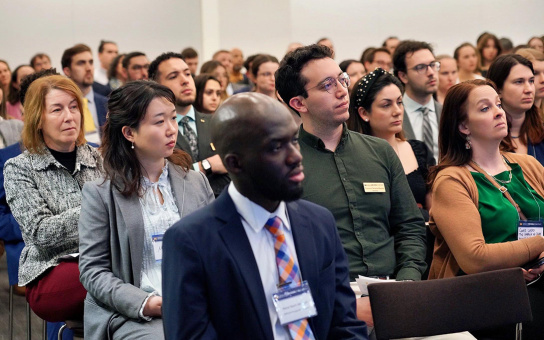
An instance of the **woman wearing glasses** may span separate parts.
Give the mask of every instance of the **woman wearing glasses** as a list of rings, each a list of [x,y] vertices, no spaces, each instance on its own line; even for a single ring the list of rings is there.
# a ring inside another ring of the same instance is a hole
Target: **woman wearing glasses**
[[[276,99],[275,76],[275,71],[279,68],[279,64],[278,60],[274,57],[270,55],[260,55],[253,60],[251,68],[251,72],[253,76],[255,87],[254,92],[261,93]]]

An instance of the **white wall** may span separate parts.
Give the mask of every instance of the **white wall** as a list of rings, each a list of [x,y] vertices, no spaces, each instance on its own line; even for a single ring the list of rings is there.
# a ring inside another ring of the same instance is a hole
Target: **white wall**
[[[366,47],[380,45],[387,36],[396,35],[403,39],[411,38],[431,42],[437,54],[452,53],[454,48],[465,41],[475,42],[477,36],[484,31],[511,38],[515,44],[525,43],[531,35],[544,35],[544,0],[536,0],[312,0],[81,0],[0,0],[0,59],[6,59],[12,68],[28,61],[33,54],[42,51],[50,54],[54,66],[60,68],[60,58],[64,49],[80,42],[86,43],[96,52],[100,38],[118,42],[121,53],[141,49],[151,60],[164,51],[178,51],[187,46],[194,46],[207,59],[219,48],[240,47],[246,56],[254,53],[267,52],[281,58],[290,42],[299,41],[305,44],[313,43],[322,36],[330,37],[334,42],[338,61],[349,58],[358,58]]]

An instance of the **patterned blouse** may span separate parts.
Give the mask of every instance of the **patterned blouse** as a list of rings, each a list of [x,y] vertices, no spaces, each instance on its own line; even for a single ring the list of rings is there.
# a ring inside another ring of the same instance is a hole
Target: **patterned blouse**
[[[7,161],[4,168],[6,198],[13,215],[20,226],[25,246],[20,256],[19,279],[19,285],[26,285],[34,280],[48,269],[57,265],[60,257],[79,251],[78,223],[81,203],[81,189],[84,183],[100,178],[102,174],[102,160],[97,150],[87,144],[77,147],[75,170],[72,174],[53,157],[47,148],[43,154],[30,153],[26,151],[20,155]]]

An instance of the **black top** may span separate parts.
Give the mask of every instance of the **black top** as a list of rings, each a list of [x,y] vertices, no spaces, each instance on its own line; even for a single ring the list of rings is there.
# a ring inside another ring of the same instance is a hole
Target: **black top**
[[[76,164],[77,146],[73,151],[69,152],[61,152],[48,148],[52,155],[59,163],[65,167],[66,167],[70,174],[73,174],[75,169]]]
[[[416,158],[418,165],[417,169],[406,175],[411,190],[417,203],[423,207],[425,206],[425,200],[428,189],[427,180],[430,167],[435,165],[436,163],[432,153],[427,147],[424,142],[417,140],[408,140],[408,142],[411,146]],[[422,209],[422,213],[426,221],[430,218],[427,210]]]

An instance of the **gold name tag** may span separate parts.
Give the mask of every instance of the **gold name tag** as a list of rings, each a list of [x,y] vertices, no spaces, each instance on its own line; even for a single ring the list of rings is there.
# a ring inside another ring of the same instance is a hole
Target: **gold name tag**
[[[384,183],[363,183],[365,193],[374,193],[381,192],[385,193],[385,187]]]

